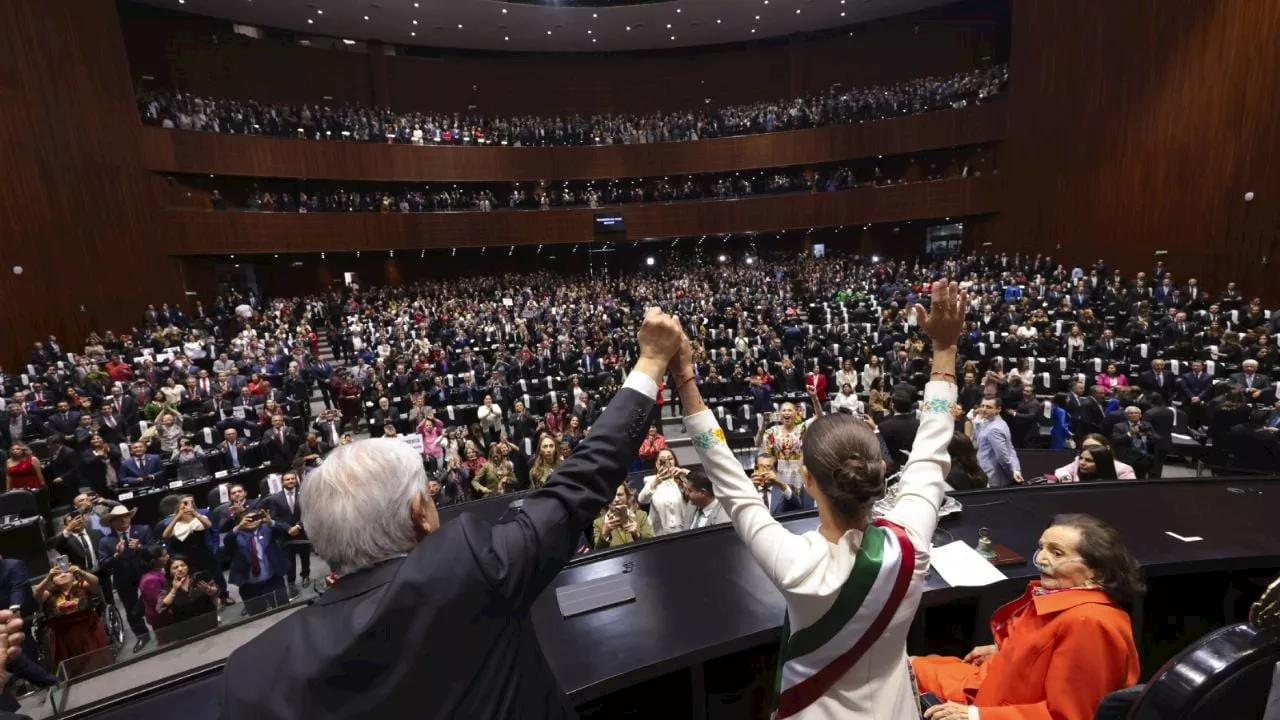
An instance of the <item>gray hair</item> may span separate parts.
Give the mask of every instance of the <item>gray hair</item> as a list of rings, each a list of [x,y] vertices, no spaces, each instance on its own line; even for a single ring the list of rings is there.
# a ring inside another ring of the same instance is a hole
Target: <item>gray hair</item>
[[[427,478],[420,454],[405,443],[394,439],[369,439],[334,448],[320,467],[308,475],[301,487],[301,499],[306,511],[306,530],[315,552],[324,558],[335,573],[346,574],[365,569],[391,558],[410,552],[418,543],[418,533],[411,517],[410,505],[415,496],[427,493]]]

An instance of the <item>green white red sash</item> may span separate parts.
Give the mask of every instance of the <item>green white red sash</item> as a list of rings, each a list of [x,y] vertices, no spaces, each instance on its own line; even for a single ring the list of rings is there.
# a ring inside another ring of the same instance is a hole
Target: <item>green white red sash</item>
[[[863,657],[868,650],[881,636],[896,613],[910,585],[915,567],[915,551],[906,533],[900,526],[878,519],[865,532],[850,575],[831,608],[817,622],[794,633],[790,631],[789,617],[785,618],[775,688],[776,705],[773,717],[779,720],[796,714],[820,698]]]

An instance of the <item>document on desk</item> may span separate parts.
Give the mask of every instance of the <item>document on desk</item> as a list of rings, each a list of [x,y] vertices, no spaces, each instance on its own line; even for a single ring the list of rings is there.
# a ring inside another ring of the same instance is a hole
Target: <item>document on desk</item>
[[[977,553],[975,549],[963,541],[956,541],[942,546],[934,546],[931,551],[931,565],[950,586],[957,587],[972,587],[985,586],[1006,580],[1008,578],[987,560]]]

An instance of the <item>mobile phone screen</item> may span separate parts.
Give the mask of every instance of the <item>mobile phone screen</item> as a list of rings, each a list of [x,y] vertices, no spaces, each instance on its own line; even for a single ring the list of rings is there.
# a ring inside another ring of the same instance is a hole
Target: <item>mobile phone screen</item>
[[[55,560],[55,564],[59,572],[69,572],[70,567],[69,558],[65,555],[60,555]]]

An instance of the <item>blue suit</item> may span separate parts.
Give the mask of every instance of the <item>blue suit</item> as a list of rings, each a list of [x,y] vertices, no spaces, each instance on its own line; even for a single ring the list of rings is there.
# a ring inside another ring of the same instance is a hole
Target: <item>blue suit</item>
[[[224,537],[223,544],[231,556],[231,565],[228,579],[230,583],[239,586],[241,598],[245,600],[270,592],[277,586],[282,589],[284,585],[283,578],[289,568],[289,561],[279,546],[281,540],[288,537],[288,525],[280,520],[270,525],[263,524],[254,532],[234,529]],[[261,569],[267,576],[255,583],[252,579],[252,537],[256,532],[261,553],[260,562],[265,561],[267,567]]]
[[[1056,450],[1061,450],[1066,448],[1066,442],[1071,436],[1071,430],[1069,426],[1067,413],[1065,409],[1054,405],[1051,409],[1051,423],[1049,449]]]
[[[163,480],[164,469],[158,456],[146,453],[141,460],[134,456],[124,459],[121,463],[118,470],[118,479],[121,485],[128,486],[149,483],[157,483]]]

